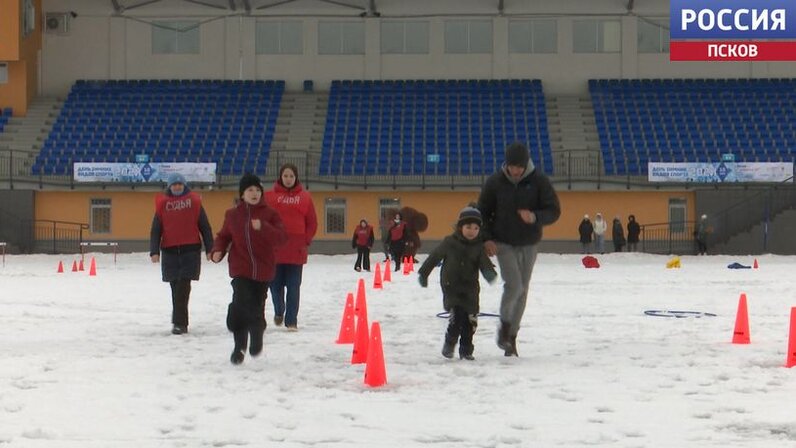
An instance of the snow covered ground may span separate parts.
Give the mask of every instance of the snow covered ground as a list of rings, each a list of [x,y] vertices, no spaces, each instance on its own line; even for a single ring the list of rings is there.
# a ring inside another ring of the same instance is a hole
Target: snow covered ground
[[[752,257],[683,257],[681,270],[664,269],[669,257],[640,254],[613,254],[600,257],[602,269],[584,270],[577,255],[540,255],[533,277],[531,297],[519,337],[519,358],[505,358],[494,342],[497,318],[481,317],[475,339],[475,361],[447,360],[439,355],[446,321],[434,315],[442,310],[436,270],[427,289],[418,287],[415,276],[397,276],[381,291],[372,290],[372,275],[366,276],[369,321],[380,321],[388,385],[372,389],[363,384],[364,365],[350,365],[352,345],[335,345],[347,292],[354,292],[359,274],[353,271],[354,256],[312,256],[305,270],[298,333],[268,325],[264,355],[234,367],[228,362],[233,340],[223,324],[231,292],[226,264],[203,263],[202,280],[192,285],[189,335],[170,335],[170,292],[146,254],[121,254],[115,266],[110,254],[97,254],[98,276],[69,272],[73,258],[41,255],[9,256],[0,271],[0,447],[461,447],[796,447],[796,369],[784,369],[791,307],[796,306],[795,257],[761,256],[759,270],[730,270],[725,267],[734,260],[751,266]],[[731,345],[740,292],[747,293],[752,344]],[[717,317],[691,318],[650,317],[643,312],[651,309],[711,312]],[[497,313],[501,287],[483,284],[482,312]],[[68,272],[56,275],[58,260],[64,260]]]

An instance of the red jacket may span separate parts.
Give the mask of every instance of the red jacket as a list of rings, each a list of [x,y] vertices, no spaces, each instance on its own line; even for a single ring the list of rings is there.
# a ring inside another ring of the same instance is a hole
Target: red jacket
[[[285,230],[280,216],[262,200],[256,205],[250,205],[243,201],[236,207],[226,211],[222,228],[218,233],[214,242],[213,251],[225,253],[229,248],[229,272],[231,277],[242,277],[263,282],[274,278],[276,262],[275,256],[276,248],[285,243]],[[250,222],[254,219],[259,219],[261,223],[261,229],[255,230]]]
[[[309,246],[317,230],[317,220],[314,206],[310,194],[306,192],[297,180],[292,189],[287,189],[277,181],[272,190],[265,193],[265,199],[269,206],[275,209],[283,221],[287,235],[287,244],[277,250],[276,258],[277,264],[306,264]]]
[[[364,226],[358,225],[355,230],[353,235],[352,242],[352,248],[363,247],[372,248],[374,241],[374,236],[373,227],[369,225]]]

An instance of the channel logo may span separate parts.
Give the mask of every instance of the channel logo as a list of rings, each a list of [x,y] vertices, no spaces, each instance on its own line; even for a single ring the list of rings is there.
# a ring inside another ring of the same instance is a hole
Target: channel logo
[[[796,0],[670,0],[670,61],[790,61],[796,60]]]

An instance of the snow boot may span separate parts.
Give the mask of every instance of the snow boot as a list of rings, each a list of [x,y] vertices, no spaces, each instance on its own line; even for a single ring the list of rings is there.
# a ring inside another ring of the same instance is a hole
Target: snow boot
[[[518,357],[517,347],[516,340],[517,336],[516,335],[512,335],[511,337],[510,335],[508,346],[506,347],[504,352],[504,356],[508,357],[515,356],[513,357]]]
[[[254,325],[250,331],[250,337],[251,341],[249,349],[249,353],[253,356],[258,356],[262,351],[263,347],[264,331],[265,331],[264,326],[260,325]]]
[[[456,342],[454,341],[449,341],[446,339],[443,346],[441,353],[444,357],[449,359],[453,358]]]
[[[460,359],[470,360],[470,361],[474,360],[473,352],[474,350],[474,346],[470,345],[471,346],[467,346],[461,345],[459,351],[459,355]]]
[[[511,344],[509,335],[510,325],[507,321],[501,321],[497,336],[497,346],[505,351],[509,350]]]

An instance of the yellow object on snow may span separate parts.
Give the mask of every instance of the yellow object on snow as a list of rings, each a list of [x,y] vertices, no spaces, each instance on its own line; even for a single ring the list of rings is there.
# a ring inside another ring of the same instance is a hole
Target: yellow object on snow
[[[675,256],[667,262],[666,267],[667,269],[676,268],[680,268],[681,264],[680,257],[676,256]]]

